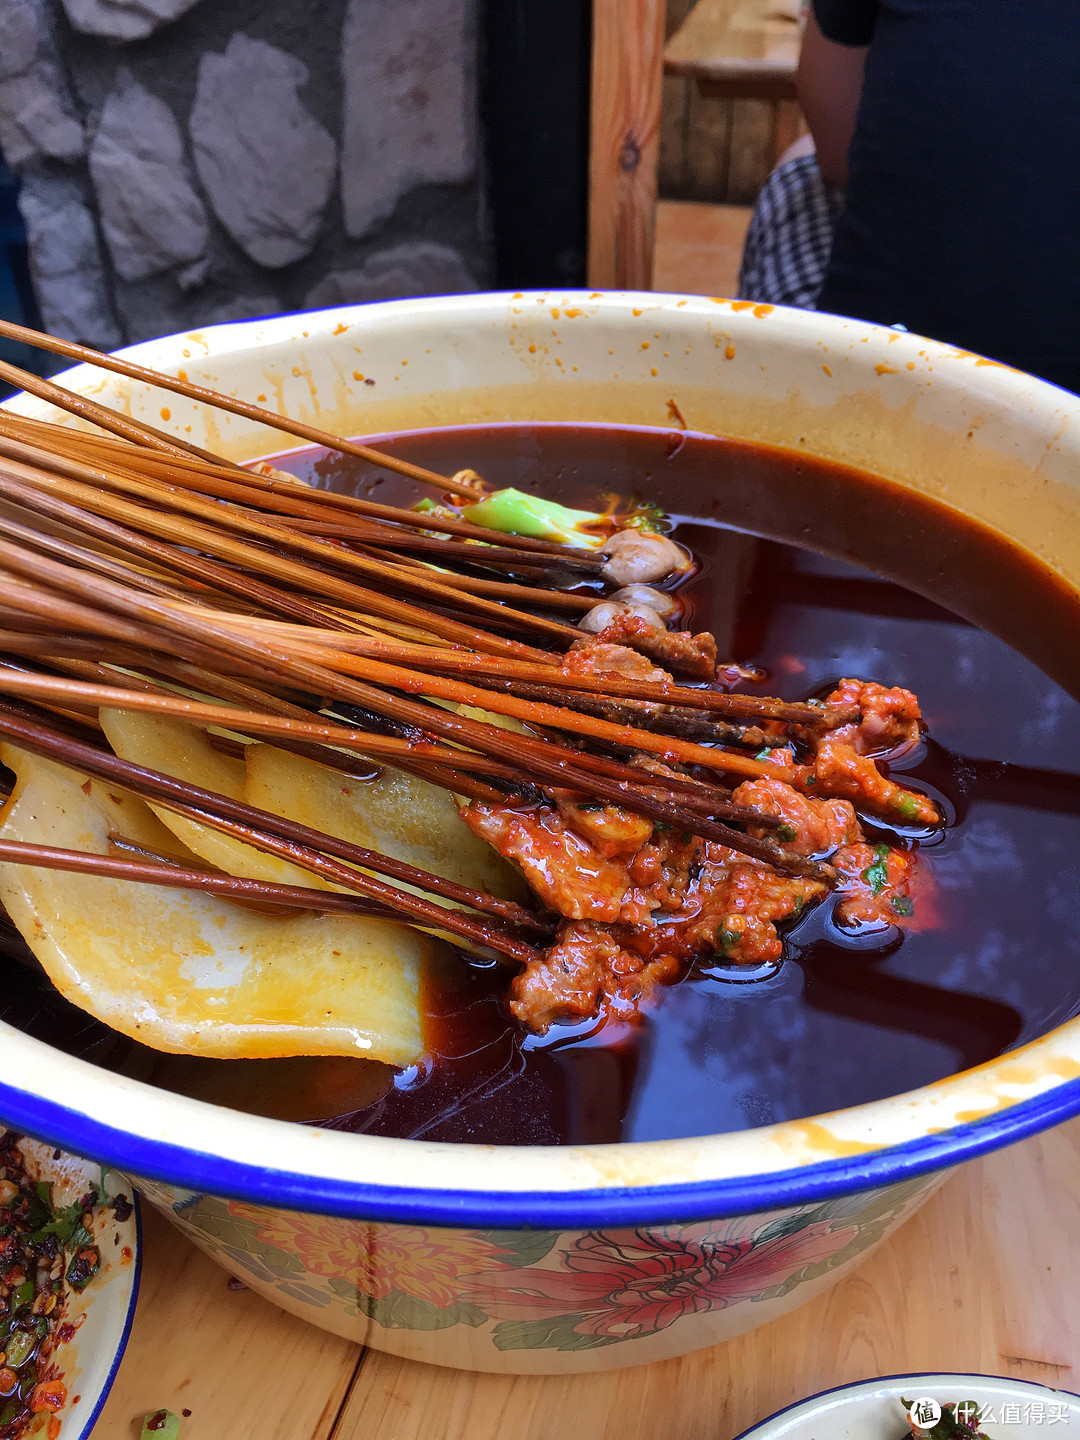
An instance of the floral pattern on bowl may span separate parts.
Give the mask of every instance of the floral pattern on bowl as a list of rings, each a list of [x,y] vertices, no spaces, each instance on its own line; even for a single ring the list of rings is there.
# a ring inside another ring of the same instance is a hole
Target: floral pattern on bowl
[[[572,1357],[616,1346],[623,1352],[604,1364],[632,1364],[699,1347],[747,1330],[813,1297],[823,1281],[855,1263],[914,1211],[945,1177],[936,1175],[826,1202],[712,1222],[584,1231],[454,1229],[364,1222],[270,1208],[142,1182],[142,1188],[200,1247],[275,1302],[340,1334],[400,1353],[420,1353],[403,1340],[409,1332],[428,1332],[422,1355],[439,1363],[442,1349],[432,1332],[457,1332],[441,1363],[461,1364],[465,1352],[473,1369],[561,1371],[592,1367]]]

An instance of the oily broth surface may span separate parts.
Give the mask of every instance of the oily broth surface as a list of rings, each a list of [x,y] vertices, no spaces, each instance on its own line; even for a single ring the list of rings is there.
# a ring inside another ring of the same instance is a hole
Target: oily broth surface
[[[928,744],[901,764],[907,778],[941,798],[955,821],[939,842],[919,852],[935,883],[923,930],[869,949],[845,940],[830,923],[828,902],[788,932],[787,961],[776,974],[753,983],[698,965],[638,1026],[588,1025],[527,1038],[508,1019],[499,998],[503,974],[448,954],[427,978],[429,1062],[404,1075],[352,1060],[200,1061],[151,1053],[71,1009],[32,970],[13,969],[0,1016],[89,1059],[164,1086],[242,1108],[372,1133],[510,1144],[576,1143],[667,1138],[751,1127],[881,1098],[964,1069],[1046,1032],[1080,1010],[1080,704],[1080,602],[1043,567],[989,532],[897,487],[804,456],[667,431],[544,424],[418,432],[378,443],[445,474],[470,464],[493,486],[511,485],[589,508],[608,492],[639,493],[680,517],[677,535],[701,562],[687,589],[694,627],[715,630],[723,658],[765,669],[761,692],[793,699],[823,692],[843,674],[907,686],[918,694],[930,728]],[[304,451],[277,462],[315,483],[393,503],[412,502],[417,488],[351,460]]]

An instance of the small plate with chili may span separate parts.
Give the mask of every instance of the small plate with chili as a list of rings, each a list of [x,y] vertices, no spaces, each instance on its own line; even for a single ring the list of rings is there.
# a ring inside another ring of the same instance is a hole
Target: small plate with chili
[[[123,1354],[135,1309],[139,1276],[139,1218],[131,1187],[123,1177],[0,1127],[0,1440],[41,1437],[45,1440],[82,1440],[90,1435]]]
[[[778,1412],[740,1435],[737,1440],[1029,1440],[1033,1440],[1055,1425],[1072,1426],[1060,1434],[1076,1433],[1080,1424],[1080,1395],[1013,1378],[968,1374],[928,1373],[874,1378],[819,1393]]]

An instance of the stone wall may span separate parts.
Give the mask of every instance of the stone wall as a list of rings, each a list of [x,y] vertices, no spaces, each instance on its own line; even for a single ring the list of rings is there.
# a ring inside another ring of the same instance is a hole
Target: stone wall
[[[0,151],[22,182],[19,202],[28,234],[33,280],[46,329],[105,347],[231,319],[404,295],[458,292],[485,285],[490,271],[478,174],[476,0],[6,0],[0,0]]]

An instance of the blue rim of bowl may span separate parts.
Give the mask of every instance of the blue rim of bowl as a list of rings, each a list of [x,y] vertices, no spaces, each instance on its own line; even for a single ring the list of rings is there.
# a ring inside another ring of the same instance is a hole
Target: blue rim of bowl
[[[716,1219],[817,1202],[889,1186],[942,1171],[1057,1125],[1080,1114],[1080,1078],[970,1123],[869,1152],[780,1171],[653,1186],[528,1191],[439,1189],[376,1184],[300,1173],[238,1161],[169,1142],[140,1137],[9,1085],[0,1084],[0,1111],[11,1126],[135,1176],[190,1191],[284,1209],[360,1220],[453,1227],[575,1229],[640,1226]],[[448,1158],[459,1147],[445,1145]]]
[[[1036,1381],[972,1372],[934,1371],[872,1376],[827,1389],[805,1397],[770,1414],[736,1436],[733,1440],[751,1440],[765,1427],[794,1411],[833,1395],[897,1381],[921,1382],[932,1377],[961,1381],[986,1381],[1020,1385],[1068,1397],[1080,1403],[1080,1394]]]
[[[115,1350],[110,1367],[93,1407],[88,1416],[83,1419],[82,1427],[72,1440],[88,1440],[109,1396],[127,1347],[134,1321],[141,1286],[143,1251],[142,1219],[138,1195],[132,1189],[131,1200],[134,1212],[135,1230],[135,1243],[132,1276],[132,1284],[120,1339]]]

